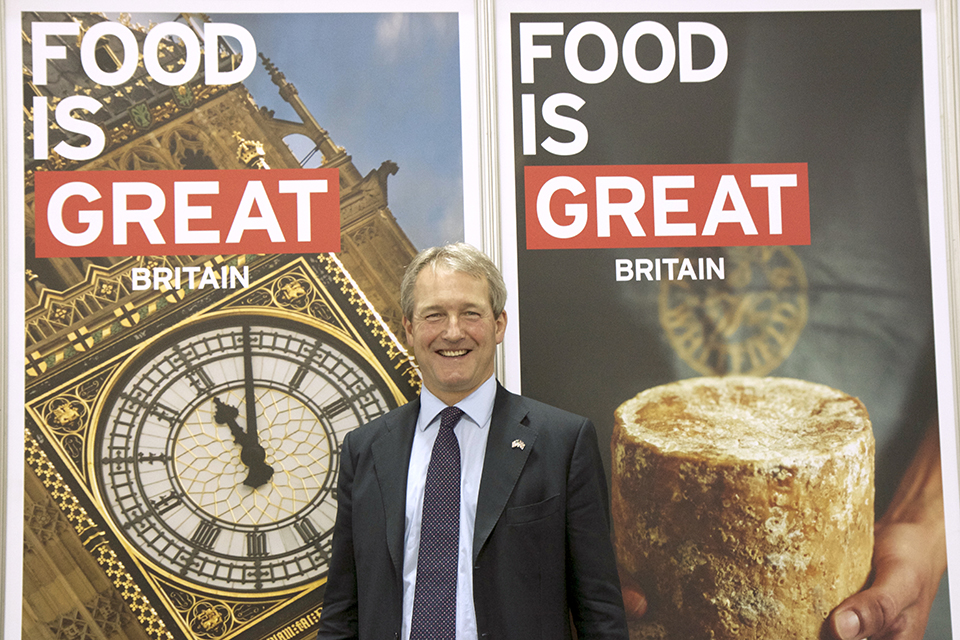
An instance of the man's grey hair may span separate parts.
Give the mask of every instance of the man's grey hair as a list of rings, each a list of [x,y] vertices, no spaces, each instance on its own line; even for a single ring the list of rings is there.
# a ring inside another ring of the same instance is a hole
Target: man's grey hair
[[[408,320],[412,320],[415,305],[414,290],[417,278],[422,270],[428,266],[434,268],[440,267],[467,274],[480,279],[485,279],[488,284],[491,306],[495,318],[500,316],[505,308],[507,293],[503,278],[497,267],[483,252],[466,243],[454,243],[426,249],[417,254],[407,268],[401,283],[400,300],[403,315]]]

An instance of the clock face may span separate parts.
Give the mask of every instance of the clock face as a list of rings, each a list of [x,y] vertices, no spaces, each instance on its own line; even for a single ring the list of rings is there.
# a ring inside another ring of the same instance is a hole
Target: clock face
[[[91,457],[102,502],[118,533],[158,568],[208,589],[255,593],[288,589],[318,579],[326,573],[336,508],[336,487],[340,443],[347,432],[396,406],[385,382],[360,355],[332,336],[299,323],[263,316],[239,315],[217,317],[176,330],[138,356],[122,375],[105,403]]]

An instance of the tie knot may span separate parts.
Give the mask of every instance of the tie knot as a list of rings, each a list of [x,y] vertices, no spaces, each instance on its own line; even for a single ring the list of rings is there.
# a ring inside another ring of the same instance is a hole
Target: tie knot
[[[453,406],[444,408],[441,412],[441,424],[440,422],[441,429],[448,428],[452,429],[458,422],[461,417],[464,413],[459,407]]]

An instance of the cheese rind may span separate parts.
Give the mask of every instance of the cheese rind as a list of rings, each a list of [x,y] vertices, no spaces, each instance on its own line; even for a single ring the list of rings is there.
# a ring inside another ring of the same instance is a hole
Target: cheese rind
[[[782,378],[724,377],[686,380],[648,389],[617,408],[612,443],[612,507],[620,572],[644,591],[651,605],[643,621],[631,625],[631,640],[818,640],[824,632],[824,621],[835,606],[865,585],[870,571],[873,544],[874,440],[866,409],[858,399],[823,385]]]

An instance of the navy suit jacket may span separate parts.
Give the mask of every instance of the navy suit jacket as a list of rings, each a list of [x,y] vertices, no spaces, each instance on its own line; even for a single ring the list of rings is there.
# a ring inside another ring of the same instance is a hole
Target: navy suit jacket
[[[614,554],[610,538],[607,488],[594,427],[587,419],[511,393],[498,385],[480,484],[473,544],[474,601],[479,635],[482,640],[562,640],[571,638],[571,618],[579,640],[627,640],[628,636]],[[343,441],[338,493],[338,511],[318,640],[387,640],[400,638],[404,525],[407,470],[420,403],[417,399],[349,433]]]

